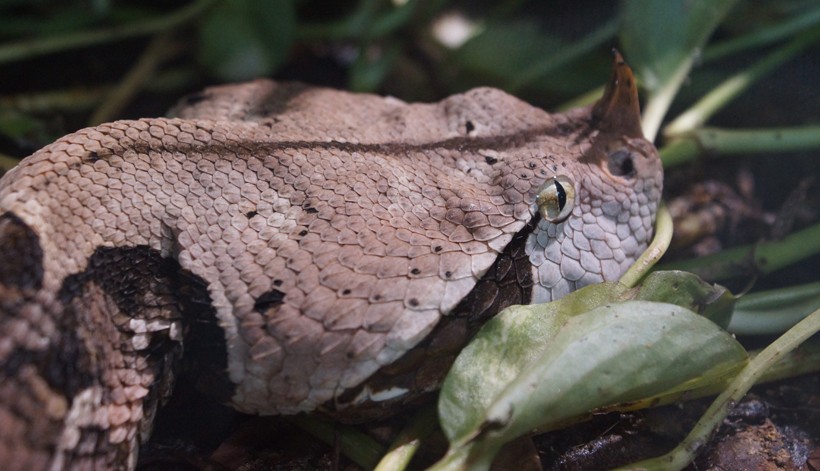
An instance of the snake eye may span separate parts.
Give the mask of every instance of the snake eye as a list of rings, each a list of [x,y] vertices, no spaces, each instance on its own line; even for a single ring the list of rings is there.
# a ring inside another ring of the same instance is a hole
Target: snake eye
[[[575,198],[576,194],[573,182],[566,176],[561,175],[554,177],[543,184],[536,197],[536,202],[539,212],[543,219],[553,223],[559,223],[565,220],[571,213],[574,206]]]

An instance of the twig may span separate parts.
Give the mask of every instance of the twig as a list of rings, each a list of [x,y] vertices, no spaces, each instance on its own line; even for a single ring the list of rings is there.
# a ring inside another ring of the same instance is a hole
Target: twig
[[[111,93],[115,85],[103,84],[93,87],[75,87],[21,94],[0,96],[0,108],[12,109],[25,113],[34,113],[57,110],[81,112],[90,109],[102,100],[105,95]],[[153,76],[151,81],[145,84],[144,89],[154,92],[166,92],[170,90],[176,90],[192,80],[192,70],[188,68],[178,68],[174,69],[166,68]]]

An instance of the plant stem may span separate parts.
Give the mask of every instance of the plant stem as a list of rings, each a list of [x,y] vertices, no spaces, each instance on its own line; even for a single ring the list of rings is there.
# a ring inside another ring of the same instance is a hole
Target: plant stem
[[[752,276],[758,274],[767,274],[816,254],[820,252],[820,224],[816,224],[807,228],[789,235],[778,241],[763,242],[756,244],[731,248],[715,254],[695,259],[667,264],[658,268],[665,270],[674,269],[690,271],[710,281],[716,281],[739,276]]]
[[[696,131],[682,138],[677,138],[665,144],[659,151],[659,155],[663,164],[664,169],[668,169],[672,167],[693,161],[704,152],[695,134]]]
[[[783,333],[815,309],[820,308],[820,281],[801,285],[753,293],[742,296],[736,304],[727,330],[737,335],[767,335]]]
[[[60,35],[8,43],[0,47],[0,64],[11,62],[70,49],[115,41],[131,37],[156,33],[174,28],[195,18],[217,0],[198,0],[168,15],[144,21],[91,31],[83,31],[66,35]]]
[[[663,119],[679,89],[681,85],[688,75],[694,60],[691,54],[679,64],[677,69],[672,73],[667,81],[658,89],[652,90],[643,113],[642,120],[642,127],[645,138],[650,141],[654,141]]]
[[[721,42],[708,47],[703,53],[702,62],[709,62],[744,50],[766,45],[780,40],[813,26],[820,22],[820,8],[816,8],[807,12],[803,12],[791,19],[775,25],[757,30],[749,34]]]
[[[704,128],[696,133],[698,141],[703,149],[709,153],[722,154],[738,154],[804,150],[815,148],[820,148],[820,126],[810,126],[787,128],[747,129],[731,130],[724,130]]]
[[[406,469],[411,460],[424,438],[429,436],[434,431],[438,425],[436,407],[428,407],[421,411],[419,415],[412,420],[408,427],[401,432],[374,470],[375,471],[398,471]]]
[[[700,100],[665,127],[664,135],[672,137],[686,133],[701,126],[716,112],[747,89],[755,82],[817,41],[820,36],[820,28],[804,33],[765,57],[752,66],[729,78],[704,96]]]
[[[470,442],[450,448],[443,458],[425,471],[484,471],[489,469],[492,463],[493,458],[498,450],[498,446],[488,447],[482,447],[482,444],[476,441],[468,441]]]
[[[142,89],[144,85],[153,75],[160,63],[170,55],[170,41],[172,33],[169,29],[154,37],[137,62],[131,68],[125,76],[96,109],[89,120],[89,126],[94,126],[102,122],[111,120],[118,116],[130,100]]]
[[[373,469],[384,452],[384,448],[369,436],[351,427],[331,424],[314,418],[302,415],[288,417],[287,420],[301,428],[317,438],[332,446],[340,445],[342,453],[364,469]]]
[[[555,107],[555,111],[560,112],[564,112],[575,108],[589,105],[594,103],[602,97],[605,89],[605,86],[599,86]]]
[[[9,108],[25,113],[34,113],[57,110],[76,112],[90,109],[115,87],[111,85],[99,85],[94,87],[88,87],[80,86],[69,88],[14,95],[0,96],[0,108]],[[166,68],[152,77],[151,81],[145,84],[145,89],[154,92],[167,92],[171,90],[177,90],[191,81],[192,69],[179,67],[175,69],[171,68]]]
[[[701,128],[676,138],[659,151],[665,169],[694,160],[698,156],[705,153],[715,156],[727,155],[799,151],[815,149],[820,149],[820,125],[784,128],[740,129],[732,130],[717,128]]]
[[[727,415],[729,411],[763,375],[766,371],[782,357],[820,330],[820,309],[818,309],[780,337],[757,355],[749,363],[711,405],[687,436],[676,448],[666,455],[635,463],[623,469],[665,470],[681,470],[692,461],[698,452],[707,442],[709,437]]]
[[[671,216],[665,205],[662,202],[658,209],[656,219],[656,233],[651,243],[636,261],[621,277],[619,282],[624,285],[631,288],[637,285],[639,281],[643,278],[664,254],[668,248],[672,238],[674,228]]]

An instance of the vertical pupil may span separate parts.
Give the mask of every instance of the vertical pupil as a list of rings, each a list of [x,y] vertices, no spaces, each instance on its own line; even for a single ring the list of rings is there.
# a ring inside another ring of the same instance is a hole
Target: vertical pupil
[[[566,192],[564,188],[558,180],[554,180],[555,185],[558,199],[559,211],[563,210],[565,206],[566,202]]]

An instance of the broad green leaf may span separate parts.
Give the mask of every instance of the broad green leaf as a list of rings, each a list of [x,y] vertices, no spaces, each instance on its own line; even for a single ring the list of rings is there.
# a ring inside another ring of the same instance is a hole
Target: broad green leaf
[[[529,364],[543,352],[570,317],[583,313],[617,299],[629,290],[619,283],[603,283],[586,287],[572,293],[557,301],[540,305],[518,306],[508,308],[485,324],[470,344],[460,354],[444,382],[439,398],[439,413],[444,431],[451,441],[464,436],[476,429],[483,417],[483,413],[501,391]]]
[[[653,140],[660,125],[661,121],[678,89],[685,79],[695,59],[699,54],[706,41],[737,0],[625,0],[621,7],[622,23],[620,38],[624,54],[649,94],[644,116],[644,131],[648,139]]]
[[[820,309],[817,309],[753,357],[749,362],[731,381],[726,388],[714,401],[684,439],[671,451],[665,455],[633,463],[622,469],[665,470],[681,470],[692,462],[696,455],[727,416],[734,405],[746,394],[752,386],[763,378],[767,372],[795,350],[798,346],[820,332]]]
[[[629,301],[605,305],[565,320],[551,338],[548,345],[530,358],[529,362],[478,416],[461,421],[471,425],[455,427],[445,421],[455,419],[449,406],[440,407],[444,429],[452,445],[444,464],[450,456],[479,469],[489,465],[495,451],[508,441],[533,430],[559,423],[606,405],[636,400],[659,394],[696,379],[720,377],[743,366],[747,357],[742,347],[727,333],[707,319],[679,306],[645,301]],[[469,396],[459,395],[455,390],[460,387],[448,379],[440,401],[469,400]],[[479,372],[486,379],[489,372]]]
[[[656,90],[671,79],[682,62],[698,53],[714,30],[737,0],[625,0],[622,5],[622,17],[623,23],[620,37],[624,52],[634,70],[640,75],[643,86],[650,90]]]
[[[273,0],[262,2],[251,0],[220,1],[210,10],[208,15],[202,22],[200,33],[200,61],[214,74],[224,80],[236,81],[269,74],[285,60],[293,41],[295,32],[295,13],[292,0]]]
[[[607,75],[608,62],[598,57],[583,56],[595,45],[603,41],[601,37],[611,32],[609,25],[605,26],[595,41],[586,40],[570,44],[539,29],[535,23],[524,21],[494,21],[483,25],[478,33],[451,54],[450,59],[462,72],[460,78],[462,86],[494,85],[507,90],[513,89],[577,94],[599,85]]]
[[[641,285],[640,290],[633,298],[637,300],[654,301],[669,303],[684,307],[700,314],[725,328],[731,319],[734,305],[736,298],[723,286],[707,283],[692,273],[681,271],[659,271],[649,274]]]
[[[452,58],[458,65],[466,70],[488,77],[496,77],[500,79],[505,79],[529,67],[536,58],[543,57],[544,51],[552,51],[561,49],[562,42],[555,38],[547,36],[540,32],[535,22],[494,22],[484,27],[482,31],[474,36],[465,43],[454,53]]]
[[[483,417],[483,412],[501,391],[549,346],[568,319],[609,303],[633,299],[671,303],[697,312],[724,325],[728,322],[734,298],[724,287],[707,284],[691,273],[676,271],[650,273],[641,287],[631,290],[619,283],[611,282],[588,286],[570,294],[560,300],[546,304],[511,307],[487,322],[471,343],[458,358],[444,383],[439,402],[442,425],[450,438],[460,436],[476,426]]]

